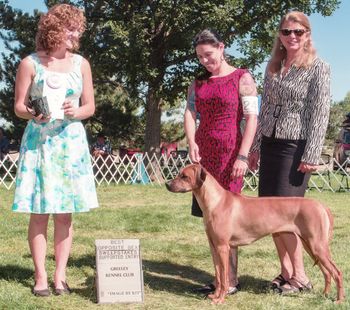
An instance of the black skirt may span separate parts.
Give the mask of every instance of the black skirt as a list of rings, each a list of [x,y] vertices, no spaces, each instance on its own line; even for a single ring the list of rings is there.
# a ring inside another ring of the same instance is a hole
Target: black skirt
[[[259,196],[296,196],[303,197],[305,193],[311,174],[297,171],[305,148],[306,142],[305,140],[290,140],[271,138],[263,136],[262,140],[260,157],[259,180]]]
[[[191,215],[198,217],[203,217],[203,215],[202,210],[201,210],[197,201],[194,195],[192,195],[192,202]]]

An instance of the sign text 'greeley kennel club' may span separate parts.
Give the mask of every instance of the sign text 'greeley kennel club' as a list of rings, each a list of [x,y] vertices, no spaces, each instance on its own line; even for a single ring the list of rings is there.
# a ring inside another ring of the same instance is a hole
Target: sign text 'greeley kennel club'
[[[95,240],[96,252],[97,277],[96,282],[98,303],[135,302],[143,302],[144,293],[142,268],[139,239],[109,239],[105,240]]]

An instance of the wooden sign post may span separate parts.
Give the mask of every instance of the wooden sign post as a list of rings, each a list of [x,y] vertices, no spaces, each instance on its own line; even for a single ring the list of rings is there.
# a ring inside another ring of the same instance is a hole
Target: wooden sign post
[[[143,302],[144,296],[144,290],[142,266],[140,251],[140,244],[138,239],[109,239],[105,240],[95,240],[96,252],[96,277],[97,299],[98,303],[122,303]]]

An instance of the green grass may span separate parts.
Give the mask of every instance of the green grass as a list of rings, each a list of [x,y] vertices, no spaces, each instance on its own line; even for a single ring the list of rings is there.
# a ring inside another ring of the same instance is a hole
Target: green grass
[[[201,219],[190,216],[191,194],[171,194],[163,187],[134,185],[98,187],[100,208],[89,213],[74,215],[74,226],[75,232],[73,246],[68,268],[68,281],[74,292],[71,296],[40,298],[32,296],[31,291],[33,283],[33,266],[27,243],[27,228],[29,216],[25,214],[15,214],[10,210],[14,192],[0,188],[0,237],[0,309],[87,309],[211,309],[217,308],[208,301],[191,292],[191,287],[212,281],[213,267]],[[274,295],[267,290],[267,284],[279,271],[279,264],[271,237],[267,237],[251,245],[239,248],[239,274],[242,291],[236,295],[228,297],[224,305],[216,306],[220,309],[265,309],[350,309],[349,299],[339,306],[334,305],[336,292],[333,284],[330,298],[323,298],[322,293],[324,282],[323,277],[318,267],[313,267],[312,261],[305,254],[305,266],[314,286],[313,293],[284,297]],[[97,305],[94,286],[95,274],[95,239],[119,239],[140,238],[144,273],[145,299],[144,304],[127,304]],[[346,294],[349,295],[350,260],[347,255],[349,244],[350,222],[349,193],[318,193],[312,190],[307,195],[324,202],[331,208],[335,218],[334,238],[331,245],[334,260],[343,272]],[[53,275],[54,265],[52,246],[52,222],[50,222],[47,268],[49,275]],[[246,192],[251,195],[257,194]]]

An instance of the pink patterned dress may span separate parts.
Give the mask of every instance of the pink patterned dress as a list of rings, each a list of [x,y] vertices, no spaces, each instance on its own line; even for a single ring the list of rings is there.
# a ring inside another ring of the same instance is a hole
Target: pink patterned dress
[[[248,71],[244,69],[238,69],[225,76],[212,78],[202,81],[197,80],[195,84],[195,104],[196,110],[200,115],[200,123],[195,135],[195,140],[199,148],[199,153],[201,157],[201,163],[215,178],[225,189],[235,193],[240,193],[243,185],[243,177],[235,180],[231,179],[232,168],[237,156],[242,140],[242,136],[240,128],[243,112],[239,94],[239,81],[241,76]]]

